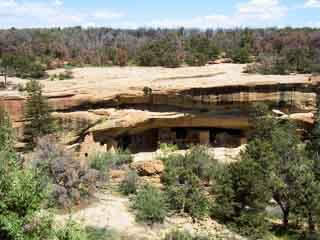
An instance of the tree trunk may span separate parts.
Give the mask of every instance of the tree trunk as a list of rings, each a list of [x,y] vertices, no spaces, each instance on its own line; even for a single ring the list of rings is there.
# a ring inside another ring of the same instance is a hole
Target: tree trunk
[[[314,222],[312,213],[309,211],[308,214],[308,224],[309,232],[315,232],[315,224]]]
[[[4,74],[4,86],[6,89],[7,85],[7,77],[8,69],[9,68],[5,67]]]
[[[287,209],[283,209],[283,225],[285,229],[287,229],[289,224],[289,210]]]

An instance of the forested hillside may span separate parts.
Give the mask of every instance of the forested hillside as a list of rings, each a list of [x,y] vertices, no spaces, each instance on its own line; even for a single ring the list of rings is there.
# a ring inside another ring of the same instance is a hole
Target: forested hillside
[[[306,28],[296,29],[290,28],[278,29],[274,28],[264,29],[255,29],[209,30],[203,31],[195,29],[177,29],[173,30],[163,29],[150,29],[124,30],[105,28],[88,28],[74,27],[72,28],[32,29],[19,29],[0,30],[0,51],[1,65],[12,75],[16,75],[20,77],[42,77],[45,70],[69,65],[76,66],[92,65],[97,66],[118,65],[123,66],[128,65],[179,67],[183,64],[199,66],[220,57],[232,59],[236,63],[246,63],[253,62],[257,63],[247,68],[248,72],[259,72],[263,74],[279,74],[320,72],[320,33],[318,29]]]

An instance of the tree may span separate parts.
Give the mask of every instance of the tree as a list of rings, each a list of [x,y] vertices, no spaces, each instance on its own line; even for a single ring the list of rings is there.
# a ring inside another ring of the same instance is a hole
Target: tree
[[[304,161],[304,156],[299,147],[301,143],[300,139],[296,131],[295,125],[288,121],[284,120],[280,120],[267,113],[267,107],[259,105],[257,110],[253,115],[251,120],[254,128],[247,148],[246,149],[245,154],[254,160],[253,163],[258,165],[264,172],[264,180],[269,189],[268,190],[271,194],[273,198],[282,210],[284,228],[287,227],[289,222],[289,216],[293,207],[296,193],[293,190],[297,180],[296,166],[300,166]]]
[[[278,127],[272,131],[272,136],[270,140],[271,148],[270,153],[273,153],[273,158],[268,160],[271,165],[270,167],[271,171],[269,172],[270,176],[270,187],[272,194],[273,198],[282,210],[283,218],[283,225],[286,229],[288,226],[290,213],[292,212],[295,199],[296,201],[296,193],[294,190],[295,185],[298,180],[299,174],[296,170],[296,166],[301,166],[304,161],[303,155],[298,147],[300,143],[300,140],[296,133],[295,127],[289,123],[283,123],[285,124],[278,125]]]
[[[251,62],[250,55],[248,48],[244,47],[240,48],[238,48],[234,50],[233,55],[232,57],[235,63],[239,63],[243,64],[245,63],[249,63]]]
[[[217,178],[216,197],[216,201],[218,212],[230,219],[240,218],[247,208],[254,210],[264,209],[271,198],[277,203],[282,212],[282,220],[284,228],[288,227],[291,214],[296,213],[308,221],[310,231],[315,230],[315,223],[319,213],[319,201],[320,193],[319,182],[316,177],[314,165],[316,159],[313,159],[308,156],[296,131],[296,126],[287,120],[276,119],[270,114],[262,114],[266,110],[262,108],[254,113],[252,122],[254,126],[249,142],[244,152],[242,152],[240,161],[230,164],[218,180]]]
[[[137,56],[136,60],[138,65],[143,66],[162,66],[172,68],[178,67],[183,63],[182,45],[181,41],[175,34],[171,34],[160,39],[145,43],[139,50]]]
[[[26,122],[24,128],[24,135],[25,139],[28,143],[28,148],[33,149],[36,144],[37,138],[50,134],[54,132],[54,122],[50,112],[51,110],[47,100],[42,93],[42,88],[40,84],[37,80],[31,80],[26,84],[27,95],[28,93],[27,100],[25,106],[25,118]]]
[[[216,184],[213,185],[213,191],[216,197],[214,212],[218,217],[225,219],[234,219],[238,218],[247,211],[248,208],[256,212],[263,211],[267,205],[271,197],[271,193],[269,189],[267,171],[263,166],[256,162],[256,158],[263,159],[268,157],[266,153],[270,153],[267,151],[262,151],[269,147],[262,142],[264,141],[255,141],[248,144],[246,151],[241,153],[240,161],[232,163],[224,168],[222,171],[215,176]]]
[[[13,132],[10,119],[9,116],[5,110],[0,106],[0,152],[5,151],[9,151],[13,150],[14,139]]]
[[[128,64],[128,54],[126,49],[121,48],[117,48],[116,52],[115,63],[117,65],[121,67],[127,66]]]
[[[2,76],[3,74],[4,80],[4,86],[6,89],[7,85],[7,79],[11,72],[12,73],[14,70],[14,57],[11,55],[3,55],[0,61],[0,69]]]
[[[320,198],[320,181],[318,180],[314,171],[312,159],[307,158],[307,154],[303,164],[295,166],[295,172],[296,170],[295,176],[297,176],[294,186],[293,190],[295,194],[294,205],[294,212],[303,219],[306,219],[307,225],[308,223],[309,232],[314,232],[316,229],[316,223],[319,222],[320,204],[319,200]]]
[[[195,220],[204,217],[208,212],[209,201],[203,189],[202,183],[208,183],[210,179],[211,173],[220,166],[217,162],[208,152],[207,148],[200,146],[193,147],[186,155],[172,154],[166,156],[162,159],[165,164],[165,170],[162,179],[171,209],[187,213]]]
[[[42,187],[42,183],[38,181],[38,176],[32,169],[25,169],[19,165],[19,158],[13,148],[13,142],[14,140],[10,123],[8,116],[3,110],[0,110],[0,239],[12,240],[33,239],[40,239],[43,234],[48,236],[44,228],[41,232],[37,232],[39,226],[34,226],[35,214],[40,209],[41,204],[45,197],[45,193]],[[44,219],[38,219],[40,222]],[[36,236],[40,238],[33,238]]]

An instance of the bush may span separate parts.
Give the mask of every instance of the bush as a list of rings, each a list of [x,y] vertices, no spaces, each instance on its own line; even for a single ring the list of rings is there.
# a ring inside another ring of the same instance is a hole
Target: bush
[[[215,159],[209,154],[206,147],[197,146],[191,148],[189,152],[185,156],[177,154],[171,154],[162,158],[165,164],[165,169],[162,178],[162,182],[164,183],[166,192],[171,209],[188,213],[194,219],[203,217],[208,214],[209,202],[203,189],[203,183],[209,183],[211,175],[215,170],[214,169],[219,165]]]
[[[64,80],[71,79],[73,78],[73,72],[71,70],[67,70],[63,73],[61,73],[58,75],[58,79],[60,80]]]
[[[312,64],[310,67],[310,72],[316,75],[319,75],[320,73],[320,64]]]
[[[235,49],[232,55],[232,58],[235,63],[239,63],[243,64],[246,63],[250,63],[251,61],[250,54],[247,48],[243,47],[244,48],[239,48]]]
[[[88,240],[89,238],[85,230],[78,224],[70,220],[69,220],[65,226],[57,231],[56,234],[56,236],[57,240]]]
[[[49,234],[49,228],[45,223],[49,223],[43,219],[38,217],[37,215],[43,202],[46,198],[46,193],[42,187],[42,185],[36,172],[31,169],[23,169],[17,165],[17,157],[15,153],[11,152],[0,152],[0,239],[13,240],[34,239],[38,239],[42,233]]]
[[[99,171],[104,175],[108,175],[110,169],[116,169],[122,166],[122,165],[129,164],[132,162],[132,156],[130,152],[128,151],[118,150],[114,153],[110,152],[101,152],[97,153],[89,160],[90,166],[90,167]]]
[[[96,170],[88,169],[85,167],[81,167],[79,161],[73,158],[72,152],[69,152],[63,147],[57,143],[57,139],[53,136],[47,136],[40,139],[35,150],[32,166],[40,172],[43,184],[43,188],[48,188],[52,190],[51,195],[51,199],[56,206],[56,204],[65,208],[69,207],[74,203],[78,203],[84,197],[90,196],[95,192],[99,174]]]
[[[269,231],[270,225],[266,219],[264,214],[262,213],[252,211],[252,212],[248,211],[247,212],[243,214],[237,218],[235,220],[232,224],[229,224],[229,226],[232,230],[236,232],[242,236],[248,237],[251,239],[262,239],[267,235]]]
[[[208,61],[208,57],[204,54],[200,53],[189,53],[186,58],[185,61],[189,66],[202,66],[206,65]]]
[[[150,224],[159,223],[163,223],[168,211],[166,200],[163,194],[159,190],[154,187],[150,185],[145,185],[139,191],[136,196],[133,200],[132,208],[136,210],[136,216],[137,220],[142,222],[146,222]]]
[[[161,158],[165,164],[165,169],[162,180],[167,184],[170,184],[178,181],[179,183],[184,172],[190,171],[190,173],[194,175],[201,180],[209,181],[212,173],[214,169],[220,166],[218,162],[214,158],[208,151],[208,148],[204,146],[195,146],[190,149],[190,151],[185,154],[185,156],[177,154],[168,154]]]
[[[210,240],[211,238],[207,236],[199,236],[201,235],[192,236],[189,232],[185,231],[173,231],[167,234],[166,235],[163,240]]]
[[[181,58],[178,54],[177,52],[172,52],[168,51],[163,54],[161,60],[161,66],[163,66],[169,68],[175,68],[179,67],[182,63],[182,59]]]
[[[88,240],[124,240],[127,238],[122,238],[118,232],[108,228],[102,228],[86,227],[85,230],[87,234],[88,238]]]
[[[10,69],[14,76],[24,78],[34,78],[36,79],[41,78],[45,76],[45,68],[33,57],[23,54],[14,54],[10,55],[5,56],[5,65]]]
[[[153,91],[152,88],[148,87],[144,87],[143,90],[144,96],[151,96]]]
[[[188,173],[185,177],[190,179],[184,179],[185,182],[182,184],[178,184],[166,186],[166,193],[168,201],[172,210],[188,213],[193,219],[200,219],[208,214],[209,206],[209,201],[205,195],[203,191],[201,186],[196,178],[192,179],[191,178],[195,177]]]
[[[121,182],[120,186],[120,190],[123,194],[127,195],[134,194],[137,192],[138,186],[138,176],[136,172],[134,171],[129,171],[126,176],[125,179]]]

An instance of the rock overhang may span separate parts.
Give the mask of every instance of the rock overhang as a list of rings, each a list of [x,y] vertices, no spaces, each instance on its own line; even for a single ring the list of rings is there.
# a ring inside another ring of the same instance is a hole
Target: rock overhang
[[[310,115],[306,117],[302,114],[307,114],[315,110],[318,93],[318,81],[314,81],[307,75],[273,76],[251,75],[241,73],[244,65],[228,64],[195,68],[166,69],[162,68],[140,68],[136,67],[120,68],[89,68],[75,69],[75,79],[55,82],[42,81],[44,92],[55,112],[54,116],[64,122],[82,122],[81,127],[73,127],[73,131],[79,129],[75,134],[80,139],[82,134],[103,134],[107,137],[115,138],[122,135],[134,135],[149,129],[175,127],[194,127],[236,129],[247,129],[249,125],[248,118],[251,105],[258,102],[263,102],[286,113],[294,113],[297,119],[307,124],[311,125]],[[16,127],[21,127],[23,120],[25,94],[20,92],[0,93],[0,104],[4,106],[11,115]],[[111,75],[106,77],[100,76],[104,73]],[[146,87],[152,91],[145,92]]]

